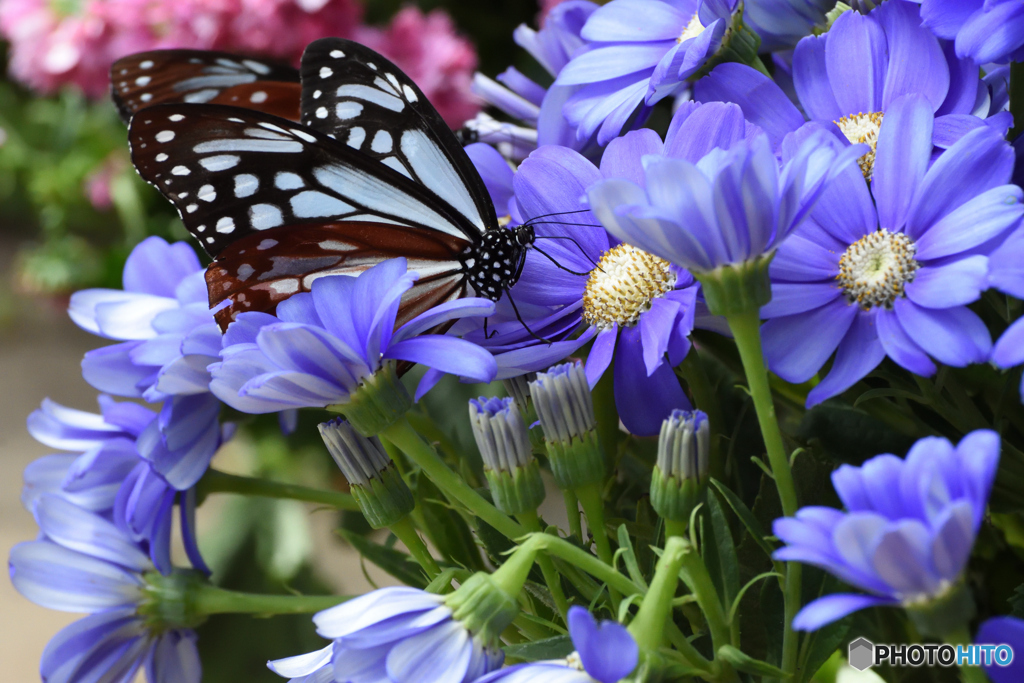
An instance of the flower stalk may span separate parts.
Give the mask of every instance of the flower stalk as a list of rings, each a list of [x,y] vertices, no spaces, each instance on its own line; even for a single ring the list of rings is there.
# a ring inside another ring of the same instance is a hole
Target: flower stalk
[[[197,500],[201,501],[208,495],[214,493],[233,493],[252,496],[280,499],[287,499],[324,505],[341,510],[360,511],[360,506],[354,497],[350,494],[273,481],[260,478],[229,474],[210,468],[197,485]]]

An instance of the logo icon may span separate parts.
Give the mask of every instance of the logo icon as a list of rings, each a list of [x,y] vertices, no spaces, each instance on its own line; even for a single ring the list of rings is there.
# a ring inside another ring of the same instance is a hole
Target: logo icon
[[[865,638],[861,637],[849,643],[848,658],[849,665],[858,670],[863,671],[871,667],[874,662],[874,644]]]

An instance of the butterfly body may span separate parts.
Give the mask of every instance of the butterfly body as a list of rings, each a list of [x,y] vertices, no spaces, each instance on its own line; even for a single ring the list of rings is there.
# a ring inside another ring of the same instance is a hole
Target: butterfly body
[[[181,101],[186,89],[165,83],[163,103],[139,109],[132,118],[129,133],[133,161],[139,173],[175,205],[187,228],[214,259],[206,274],[210,299],[222,328],[244,311],[274,312],[277,304],[328,274],[354,275],[383,260],[403,255],[420,278],[403,299],[398,324],[433,306],[472,294],[497,301],[519,278],[534,235],[529,225],[510,230],[500,226],[487,190],[459,142],[413,82],[386,59],[361,45],[340,39],[325,39],[311,44],[302,59],[300,123],[249,107]],[[212,100],[262,91],[263,82],[232,72],[227,87]],[[191,87],[211,85],[229,67],[214,59],[214,66],[191,78]],[[276,100],[276,108],[290,109],[288,98]],[[138,54],[133,62],[158,61]],[[252,71],[257,65],[233,61]]]

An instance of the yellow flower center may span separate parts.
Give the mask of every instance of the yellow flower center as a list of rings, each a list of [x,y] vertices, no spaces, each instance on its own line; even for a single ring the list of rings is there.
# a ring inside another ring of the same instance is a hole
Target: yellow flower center
[[[866,311],[877,305],[890,310],[896,299],[905,295],[905,285],[913,280],[920,265],[915,259],[916,246],[909,237],[901,233],[892,233],[883,228],[862,238],[849,247],[839,261],[840,271],[836,278],[849,301],[858,303]]]
[[[699,13],[694,13],[690,20],[679,37],[677,39],[677,43],[681,43],[687,40],[697,37],[703,31],[704,27],[699,18]]]
[[[603,254],[596,268],[590,272],[583,296],[583,317],[587,323],[603,329],[616,324],[622,327],[628,327],[636,324],[642,314],[650,309],[652,301],[672,290],[676,281],[676,276],[671,270],[669,262],[627,244],[620,244]]]
[[[840,118],[840,120],[835,122],[841,131],[852,144],[864,143],[870,145],[870,151],[860,157],[858,161],[865,179],[870,180],[872,176],[879,131],[883,118],[883,112],[875,112],[871,113],[860,113]]]

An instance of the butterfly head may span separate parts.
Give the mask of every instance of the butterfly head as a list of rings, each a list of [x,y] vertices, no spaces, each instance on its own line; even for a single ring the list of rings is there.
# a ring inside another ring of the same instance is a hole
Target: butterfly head
[[[496,301],[519,280],[525,261],[526,250],[533,244],[535,237],[532,226],[525,225],[511,229],[495,228],[487,231],[479,242],[468,247],[461,257],[461,261],[469,281],[478,295]]]

